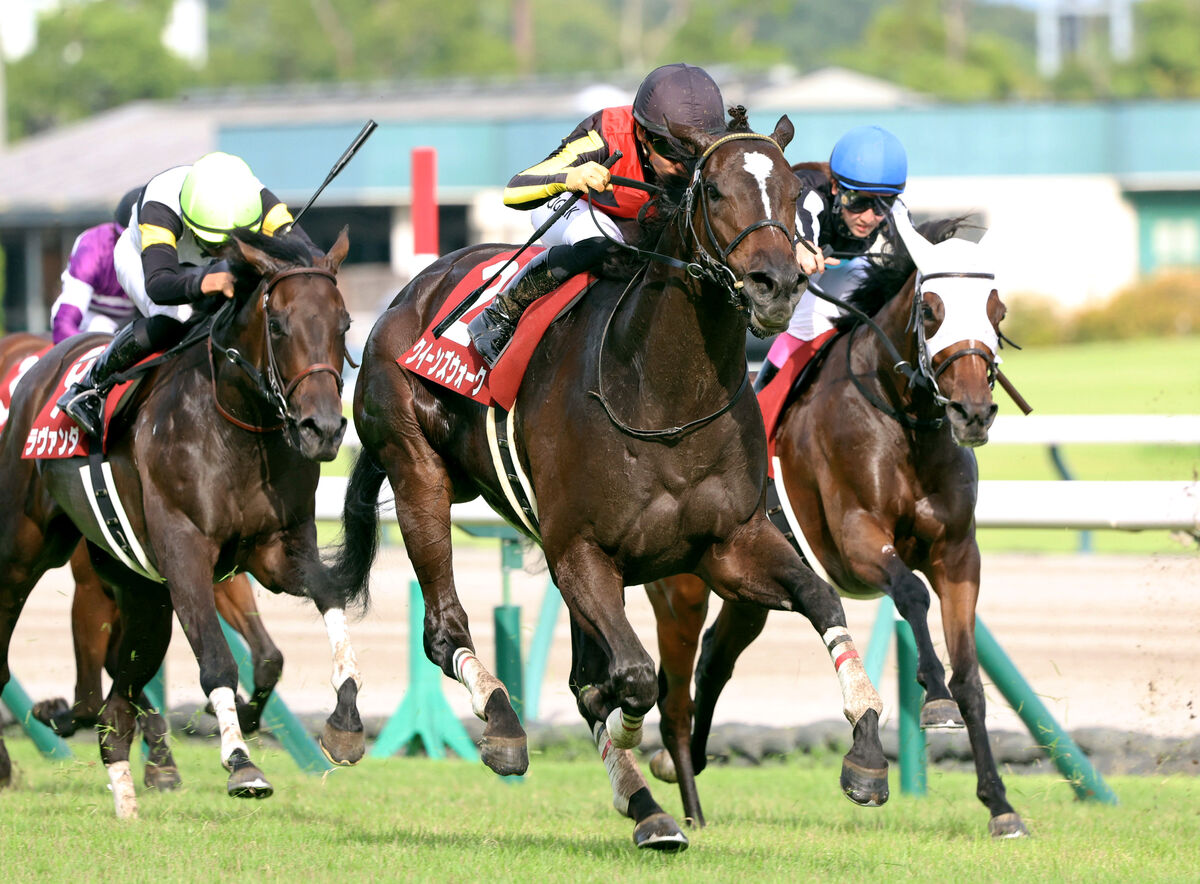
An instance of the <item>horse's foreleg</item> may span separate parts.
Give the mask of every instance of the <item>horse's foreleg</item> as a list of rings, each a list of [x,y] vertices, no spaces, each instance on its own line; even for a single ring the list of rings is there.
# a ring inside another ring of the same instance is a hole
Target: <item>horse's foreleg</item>
[[[977,545],[972,540],[958,545],[958,549],[948,548],[933,560],[929,576],[941,602],[943,625],[952,671],[949,687],[964,717],[977,773],[977,796],[990,812],[989,831],[995,837],[1021,837],[1029,834],[1020,817],[1006,799],[1006,791],[991,751],[986,725],[986,703],[978,662],[974,633],[975,609],[979,585],[979,555]]]
[[[927,694],[920,715],[920,727],[925,728],[955,728],[963,726],[963,720],[946,684],[944,667],[934,648],[928,622],[930,595],[926,585],[902,560],[893,544],[894,534],[883,527],[874,515],[860,511],[844,519],[841,534],[843,555],[856,578],[867,585],[878,587],[893,600],[899,613],[912,629],[917,652],[917,679]]]
[[[575,693],[579,710],[588,726],[610,781],[613,807],[622,815],[634,821],[633,841],[640,848],[671,852],[687,849],[688,840],[678,824],[655,800],[631,750],[614,744],[605,721],[605,708],[601,689],[608,665],[608,657],[603,647],[572,617],[571,623],[572,651],[571,689]]]
[[[805,615],[821,637],[831,659],[841,687],[844,714],[853,727],[853,745],[844,758],[841,782],[844,793],[857,804],[876,807],[888,800],[887,762],[880,744],[878,730],[882,702],[866,674],[862,661],[846,626],[845,614],[836,591],[807,568],[783,536],[762,516],[747,524],[725,543],[714,547],[703,557],[699,572],[714,590],[726,598],[752,603],[774,609],[795,610]]]
[[[660,780],[678,783],[686,820],[689,824],[703,827],[705,822],[695,782],[691,745],[694,709],[690,686],[699,638],[707,612],[709,592],[703,581],[692,575],[678,575],[646,585],[646,591],[655,613],[660,657],[660,689],[658,703],[661,715],[660,730],[665,749],[657,752],[650,762],[651,772]]]
[[[9,578],[17,572],[4,567],[0,572],[0,692],[8,684],[11,675],[8,663],[8,654],[12,633],[27,598],[41,575],[40,570],[35,577],[26,575],[24,580],[18,582]],[[10,786],[12,779],[12,764],[0,732],[0,789]]]
[[[248,703],[238,705],[239,720],[244,733],[258,732],[265,707],[281,676],[283,663],[282,653],[274,643],[263,624],[248,577],[242,573],[213,586],[216,608],[221,617],[244,638],[249,648],[254,669],[254,689]]]

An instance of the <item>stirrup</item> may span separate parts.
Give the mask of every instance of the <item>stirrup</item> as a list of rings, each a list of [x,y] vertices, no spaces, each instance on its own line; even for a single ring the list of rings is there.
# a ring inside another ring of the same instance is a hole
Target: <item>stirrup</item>
[[[61,399],[56,405],[67,415],[89,436],[100,438],[103,421],[103,411],[104,397],[96,388],[87,388],[76,393],[64,404]]]
[[[493,305],[489,304],[485,309],[468,324],[468,332],[475,348],[489,368],[493,367],[505,350],[515,331],[517,322],[500,311],[495,311],[498,315],[494,317],[489,315]]]

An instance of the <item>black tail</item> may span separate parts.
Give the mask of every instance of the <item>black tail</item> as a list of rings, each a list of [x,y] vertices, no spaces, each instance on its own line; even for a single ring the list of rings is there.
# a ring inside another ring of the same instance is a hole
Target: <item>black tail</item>
[[[378,497],[386,472],[362,449],[357,457],[348,483],[342,518],[343,526],[342,537],[309,580],[310,594],[334,599],[343,608],[357,607],[365,612],[370,603],[369,586],[371,568],[378,551],[380,536]]]

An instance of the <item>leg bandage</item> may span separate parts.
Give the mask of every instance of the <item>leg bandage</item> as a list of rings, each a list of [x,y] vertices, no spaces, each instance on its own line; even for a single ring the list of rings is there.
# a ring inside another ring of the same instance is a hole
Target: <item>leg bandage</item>
[[[614,746],[603,723],[597,722],[594,727],[594,739],[601,758],[605,765],[613,791],[613,807],[623,816],[629,816],[629,799],[639,790],[646,787],[646,782],[639,769],[632,752],[627,749],[620,749]]]
[[[226,765],[234,751],[241,749],[249,758],[249,752],[241,732],[237,714],[235,694],[231,688],[221,687],[213,690],[208,697],[218,722],[221,742],[221,759]]]
[[[507,690],[501,681],[486,670],[471,650],[466,648],[458,648],[453,654],[453,667],[456,678],[467,688],[471,696],[472,711],[480,719],[486,721],[486,704],[495,689],[503,690],[507,697]]]
[[[344,610],[339,608],[331,608],[323,615],[331,648],[333,665],[331,681],[335,691],[338,691],[348,678],[352,678],[361,690],[362,682],[355,653],[349,639]]]
[[[823,634],[822,638],[829,652],[842,690],[845,716],[852,725],[856,725],[867,710],[872,709],[882,714],[882,702],[867,676],[858,652],[847,630],[843,627],[832,627]]]
[[[606,728],[614,746],[620,749],[632,749],[641,743],[643,732],[643,722],[644,716],[631,716],[625,713],[622,708],[618,707],[611,711],[606,722]]]

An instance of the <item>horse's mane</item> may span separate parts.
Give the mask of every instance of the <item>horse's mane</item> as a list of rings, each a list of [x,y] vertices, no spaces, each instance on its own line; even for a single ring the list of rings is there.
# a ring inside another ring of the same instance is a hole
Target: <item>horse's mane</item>
[[[653,195],[639,212],[637,229],[629,240],[629,244],[642,249],[654,250],[668,224],[673,222],[676,214],[681,208],[699,156],[691,155],[683,160],[688,175],[659,183],[667,189],[663,193]],[[611,247],[602,269],[602,276],[620,281],[627,281],[645,266],[645,261],[627,249]],[[729,118],[725,133],[751,132],[747,109],[741,105],[728,108]]]
[[[884,234],[888,247],[885,251],[873,255],[868,259],[865,277],[846,298],[845,302],[870,316],[875,314],[904,288],[906,282],[916,269],[915,263],[890,223]],[[937,243],[950,238],[961,229],[970,226],[966,223],[967,215],[924,222],[916,228],[930,243]],[[844,314],[835,321],[835,326],[841,330],[850,327],[859,322],[854,315]]]
[[[313,266],[314,258],[311,245],[307,238],[295,233],[271,236],[245,230],[237,230],[232,234],[232,238],[264,253],[274,259],[287,265],[300,267]],[[234,243],[230,242],[221,250],[221,256],[228,261],[241,290],[243,283],[253,283],[250,288],[255,287],[262,275],[260,271],[245,259]]]

